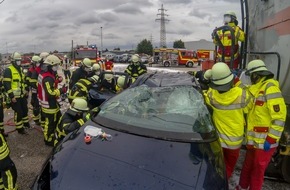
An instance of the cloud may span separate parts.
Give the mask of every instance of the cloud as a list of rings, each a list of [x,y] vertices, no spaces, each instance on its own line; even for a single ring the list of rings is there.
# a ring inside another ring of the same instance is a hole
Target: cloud
[[[192,0],[161,0],[162,3],[167,4],[191,4],[192,2]]]
[[[211,14],[204,11],[202,11],[199,9],[194,8],[189,14],[189,16],[192,16],[202,19],[206,18],[208,15],[210,18]]]
[[[138,14],[142,13],[141,9],[137,7],[137,6],[130,3],[125,3],[127,4],[123,4],[115,8],[114,11],[117,13],[134,14]]]

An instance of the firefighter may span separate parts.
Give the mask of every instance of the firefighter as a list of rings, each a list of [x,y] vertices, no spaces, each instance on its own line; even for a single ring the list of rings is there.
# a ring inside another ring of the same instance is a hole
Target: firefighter
[[[93,76],[87,79],[85,78],[79,80],[72,88],[69,92],[68,99],[70,104],[76,98],[81,98],[87,100],[89,91],[91,89],[92,85],[98,82],[99,78],[98,74]]]
[[[244,42],[245,38],[245,35],[243,31],[238,25],[237,17],[236,16],[235,12],[231,11],[227,11],[224,15],[224,25],[232,27],[232,28],[234,32],[234,36],[232,38],[230,31],[219,30],[217,31],[216,32],[221,43],[220,45],[214,34],[215,32],[212,34],[213,38],[213,42],[218,46],[217,58],[218,56],[219,61],[223,61],[222,58],[223,50],[222,46],[224,46],[224,58],[225,63],[230,64],[232,50],[231,52],[232,39],[234,42],[234,51],[233,49],[234,57],[233,68],[238,68],[239,60],[240,60],[239,55],[239,46],[238,41]]]
[[[72,63],[71,60],[67,58],[67,55],[64,55],[64,59],[62,61],[62,69],[65,77],[66,83],[68,83],[70,78],[71,78],[70,65],[71,67]]]
[[[57,56],[53,55],[49,55],[45,60],[43,64],[44,64],[45,68],[40,74],[38,78],[38,95],[41,106],[41,108],[44,120],[44,127],[43,131],[44,135],[44,140],[45,144],[49,146],[53,146],[55,129],[61,115],[60,108],[59,104],[57,100],[60,95],[66,93],[66,89],[65,87],[58,89],[56,85],[56,79],[55,72],[56,72],[58,68],[58,64],[60,64],[60,60]]]
[[[30,128],[30,126],[28,118],[28,109],[27,102],[28,92],[28,88],[27,84],[25,80],[25,76],[22,70],[21,65],[21,56],[18,52],[14,52],[11,56],[11,61],[12,65],[5,69],[4,73],[3,84],[6,92],[11,100],[11,104],[12,108],[14,111],[14,120],[16,128],[19,134],[26,134],[24,127],[29,128]]]
[[[286,117],[286,106],[277,81],[273,78],[274,74],[267,69],[264,62],[261,60],[254,60],[248,63],[246,74],[250,76],[252,85],[248,89],[255,99],[253,103],[253,108],[249,111],[247,119],[247,136],[246,142],[247,150],[240,177],[239,186],[235,189],[243,189],[258,190],[262,189],[262,186],[264,178],[264,173],[279,143],[280,138],[284,128]]]
[[[213,112],[212,117],[217,130],[223,151],[226,168],[227,178],[229,179],[231,176],[239,156],[240,149],[243,141],[245,119],[244,118],[244,113],[246,113],[250,101],[250,97],[246,90],[239,87],[234,87],[234,76],[227,65],[222,62],[218,62],[213,66],[211,70],[206,70],[204,78],[210,81],[209,85],[210,87],[208,91],[204,94],[207,105],[209,105]]]
[[[97,63],[95,63],[94,65],[93,63],[92,70],[93,75],[98,75],[99,76],[101,72],[101,68],[99,64]]]
[[[112,71],[114,66],[113,59],[111,58],[112,59],[108,59],[110,58],[106,59],[105,64],[105,70],[110,71]]]
[[[4,109],[3,102],[4,92],[3,81],[2,83],[3,78],[4,77],[0,76],[0,133],[2,133],[4,137],[5,137],[9,136],[5,133],[4,126]]]
[[[56,136],[55,145],[60,141],[69,133],[81,127],[86,121],[90,119],[90,113],[88,112],[89,108],[88,109],[87,101],[81,98],[75,98],[72,102],[70,107],[61,117],[58,123],[56,131]]]
[[[17,179],[17,170],[13,161],[11,160],[10,155],[10,151],[5,138],[2,134],[1,132],[0,135],[0,189],[3,190],[17,190],[18,188],[16,183]]]
[[[123,91],[125,89],[126,85],[126,77],[124,76],[119,76],[117,80],[116,88],[116,92],[119,93]]]
[[[33,119],[36,125],[40,125],[40,108],[39,101],[37,95],[37,82],[38,78],[37,65],[39,66],[39,61],[42,59],[38,56],[33,56],[31,62],[31,66],[27,73],[28,84],[31,90],[31,104],[33,107]]]
[[[81,67],[75,70],[72,75],[71,79],[69,83],[69,89],[72,89],[73,85],[78,81],[83,78],[87,78],[87,77],[92,70],[92,64],[90,59],[86,58],[84,58],[81,63]]]
[[[136,78],[137,78],[141,75],[147,72],[147,69],[144,68],[140,66],[140,64],[139,57],[136,55],[132,55],[132,64],[128,65],[128,66],[125,71],[125,73],[128,73],[131,77]],[[146,67],[145,64],[144,66]]]

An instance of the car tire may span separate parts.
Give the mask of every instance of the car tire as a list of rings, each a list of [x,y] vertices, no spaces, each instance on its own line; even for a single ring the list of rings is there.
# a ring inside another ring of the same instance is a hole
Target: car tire
[[[193,62],[189,62],[185,65],[187,65],[187,67],[193,67],[194,63],[193,65]]]
[[[282,161],[281,170],[283,179],[287,182],[290,183],[290,169],[289,171],[290,163],[290,156],[284,156]]]
[[[170,62],[169,61],[165,61],[164,63],[164,67],[169,67],[170,66]]]

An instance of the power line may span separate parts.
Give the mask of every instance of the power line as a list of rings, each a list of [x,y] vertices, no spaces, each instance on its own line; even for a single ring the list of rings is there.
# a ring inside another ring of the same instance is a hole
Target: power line
[[[165,22],[169,22],[171,20],[166,19],[165,16],[170,16],[164,13],[167,11],[167,10],[163,8],[163,4],[162,3],[161,7],[162,8],[157,10],[161,12],[160,13],[156,15],[161,17],[155,20],[158,21],[160,21],[160,47],[166,47],[166,31]]]

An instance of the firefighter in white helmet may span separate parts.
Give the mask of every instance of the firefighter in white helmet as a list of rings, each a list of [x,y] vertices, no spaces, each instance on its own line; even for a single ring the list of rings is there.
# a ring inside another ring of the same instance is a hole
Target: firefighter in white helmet
[[[55,129],[61,115],[60,108],[60,106],[58,102],[58,97],[59,99],[60,95],[66,93],[67,89],[64,85],[63,88],[58,89],[56,85],[56,76],[55,74],[57,70],[60,63],[60,59],[54,55],[49,55],[45,60],[43,64],[45,65],[46,70],[38,76],[38,95],[41,106],[42,114],[45,119],[44,130],[43,128],[44,138],[45,144],[49,146],[53,146]]]
[[[34,57],[33,55],[31,62],[31,66],[27,73],[27,76],[28,84],[31,90],[31,104],[33,107],[33,119],[36,125],[40,125],[40,107],[37,94],[37,86],[38,74],[36,68],[37,70],[37,65],[41,59],[40,57],[35,55]]]
[[[234,68],[238,68],[240,58],[239,51],[239,41],[243,43],[245,39],[245,35],[243,31],[238,25],[237,17],[236,16],[235,12],[231,11],[227,11],[224,15],[224,24],[225,26],[229,26],[233,29],[234,35],[235,36],[231,36],[231,31],[222,29],[217,31],[214,30],[213,35],[212,33],[213,41],[218,47],[217,56],[220,61],[223,61],[222,58],[224,56],[225,61],[229,66],[230,62],[232,53],[234,54],[233,67]],[[233,53],[231,49],[232,44],[232,39],[234,42],[234,46]],[[224,52],[222,47],[222,46],[224,47]]]
[[[21,134],[26,134],[26,133],[23,127],[30,128],[30,126],[28,118],[28,105],[27,107],[28,90],[27,81],[25,80],[25,76],[21,67],[21,60],[22,60],[21,56],[22,55],[17,52],[15,52],[11,55],[11,59],[12,65],[5,69],[4,73],[3,84],[6,92],[11,100],[12,108],[14,111],[14,120],[17,132]]]
[[[140,65],[140,61],[139,56],[135,55],[132,55],[131,60],[132,58],[132,64],[128,65],[127,69],[126,67],[125,73],[128,73],[131,77],[136,78],[137,78],[141,75],[147,72],[147,69],[146,69],[141,66]]]
[[[72,89],[74,84],[78,81],[83,78],[87,78],[90,73],[92,70],[92,63],[90,59],[88,58],[84,58],[81,63],[81,64],[80,68],[76,69],[72,74],[71,81],[70,79],[69,85],[69,89]]]
[[[226,64],[222,62],[214,64],[211,70],[206,71],[204,78],[210,81],[209,85],[210,87],[208,91],[204,94],[206,102],[210,107],[213,111],[212,117],[215,125],[216,126],[223,151],[226,168],[226,173],[228,180],[230,178],[235,166],[239,156],[239,152],[243,141],[245,118],[244,120],[244,113],[246,113],[250,105],[250,97],[246,90],[234,86],[234,75]]]
[[[56,137],[55,145],[60,141],[69,133],[82,127],[86,121],[90,119],[90,115],[88,105],[86,100],[81,98],[75,98],[72,102],[70,107],[62,116],[57,125],[56,134],[57,139]]]
[[[246,142],[247,150],[245,158],[240,177],[239,186],[235,189],[253,189],[258,190],[262,189],[265,171],[272,157],[278,146],[284,128],[287,112],[285,102],[280,90],[278,81],[273,78],[274,74],[268,70],[265,64],[262,60],[254,60],[249,62],[247,66],[246,75],[249,75],[252,83],[248,89],[250,93],[254,96],[253,108],[249,111],[247,119]]]

